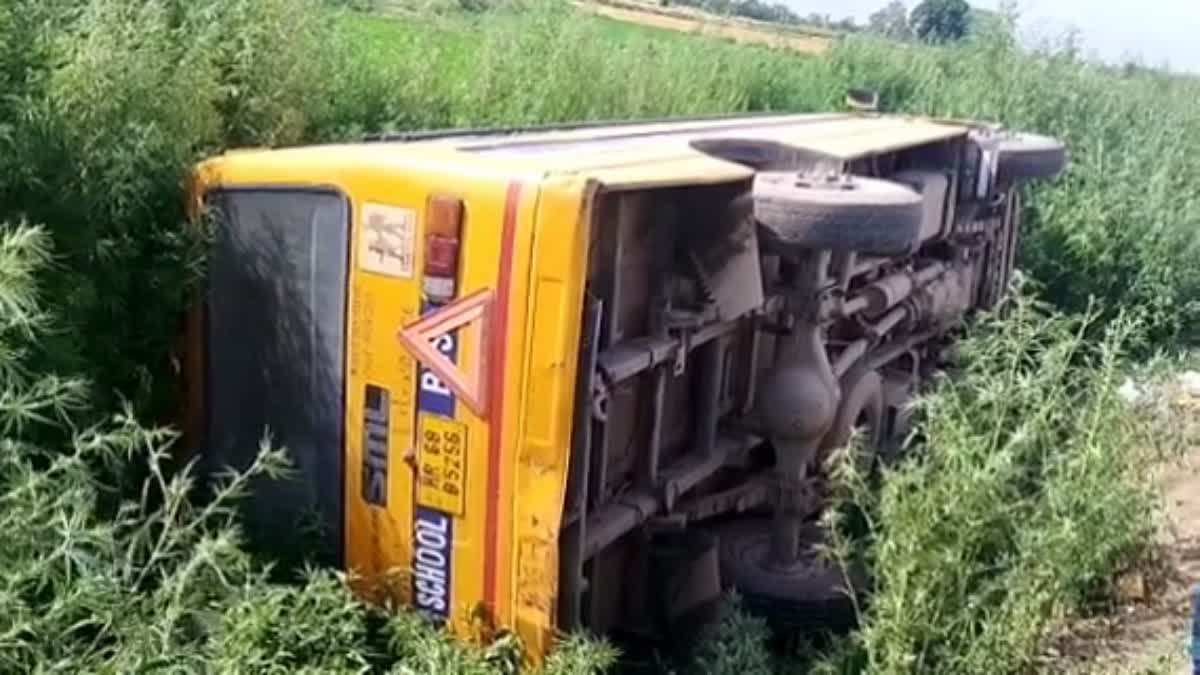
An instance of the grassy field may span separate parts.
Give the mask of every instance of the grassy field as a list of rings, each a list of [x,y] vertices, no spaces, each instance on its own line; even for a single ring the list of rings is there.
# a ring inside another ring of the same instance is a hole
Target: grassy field
[[[172,349],[179,312],[200,274],[198,238],[187,234],[180,190],[192,161],[227,147],[345,139],[376,131],[763,110],[812,111],[840,107],[847,86],[875,86],[893,110],[999,119],[1024,129],[1063,136],[1074,157],[1068,176],[1031,194],[1021,261],[1046,307],[1027,301],[1007,320],[986,323],[967,346],[967,376],[943,387],[923,408],[928,451],[890,478],[880,497],[864,494],[848,474],[845,509],[869,518],[840,548],[867,557],[882,584],[861,630],[817,666],[824,671],[898,673],[994,673],[1026,670],[1045,630],[1104,594],[1110,579],[1145,553],[1155,521],[1153,496],[1140,468],[1176,452],[1187,439],[1167,432],[1170,406],[1131,409],[1115,396],[1116,385],[1147,353],[1193,346],[1200,332],[1197,206],[1200,201],[1200,82],[1143,72],[1128,75],[1080,62],[1068,48],[1024,55],[1002,34],[949,48],[914,48],[849,37],[818,58],[616,23],[553,4],[469,14],[443,9],[398,18],[339,12],[316,0],[10,0],[0,10],[0,281],[0,524],[10,535],[0,552],[0,670],[125,671],[168,667],[265,672],[485,673],[512,668],[512,645],[470,652],[422,629],[408,614],[386,615],[358,604],[324,571],[281,586],[241,547],[231,508],[245,481],[232,475],[212,507],[194,505],[192,477],[167,472],[172,433],[133,420],[168,421],[176,399]],[[761,650],[761,625],[733,613],[684,670],[748,674],[787,668]],[[610,654],[595,642],[573,639],[548,668],[555,673],[589,672],[606,664]],[[279,471],[280,454],[267,450],[251,472]]]

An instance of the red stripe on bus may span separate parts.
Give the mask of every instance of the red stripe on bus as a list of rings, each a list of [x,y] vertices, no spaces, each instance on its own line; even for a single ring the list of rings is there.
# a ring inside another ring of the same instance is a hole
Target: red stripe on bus
[[[497,591],[501,473],[501,461],[506,402],[504,392],[506,377],[506,358],[518,212],[523,185],[514,181],[508,186],[504,213],[496,299],[491,327],[488,382],[489,417],[491,421],[488,452],[487,505],[485,527],[485,546],[484,601],[494,615],[497,605]]]

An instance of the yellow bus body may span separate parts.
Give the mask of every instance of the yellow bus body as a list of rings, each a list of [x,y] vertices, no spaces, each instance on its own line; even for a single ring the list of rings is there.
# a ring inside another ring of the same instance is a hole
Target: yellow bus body
[[[434,139],[229,152],[198,166],[196,200],[215,189],[244,186],[330,188],[346,196],[351,206],[345,368],[344,559],[358,589],[373,599],[434,608],[444,600],[445,622],[454,633],[478,641],[488,640],[504,629],[515,630],[535,662],[551,647],[556,634],[557,558],[572,429],[572,413],[588,258],[591,203],[598,190],[714,184],[748,180],[753,170],[697,152],[692,142],[738,124],[737,137],[764,140],[850,159],[964,135],[967,127],[917,119],[836,114],[657,123],[638,126],[599,127],[516,136],[453,136]],[[477,382],[487,407],[483,415],[456,401],[449,411],[422,410],[419,360],[402,343],[398,333],[422,319],[423,228],[431,199],[447,196],[460,199],[465,209],[458,300],[488,295],[482,318],[456,330],[455,358],[465,380]],[[365,461],[365,391],[369,384],[388,391],[386,507],[364,501]],[[366,217],[382,208],[410,215],[415,228],[402,234],[401,269],[397,275],[372,272]],[[463,436],[460,456],[434,467],[442,488],[421,488],[425,432],[442,440]],[[445,565],[442,589],[437,571],[424,570],[424,585],[416,584],[421,554]],[[430,509],[448,520],[419,524]],[[459,475],[447,462],[462,461]]]

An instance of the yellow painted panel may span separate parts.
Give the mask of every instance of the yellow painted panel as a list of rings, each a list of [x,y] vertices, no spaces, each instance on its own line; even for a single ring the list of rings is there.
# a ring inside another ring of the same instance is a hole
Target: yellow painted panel
[[[586,175],[612,189],[649,188],[683,185],[718,184],[748,179],[755,174],[752,170],[744,166],[715,159],[688,149],[682,156],[649,163],[632,163],[596,168]]]
[[[565,328],[563,315],[566,284],[558,279],[539,276],[536,285],[529,385],[529,404],[526,417],[526,439],[532,443],[552,444],[560,421],[555,404],[562,392],[562,372],[568,357],[565,352],[562,338]]]
[[[398,185],[395,176],[366,169],[341,175],[343,190],[352,196],[354,211],[350,269],[347,370],[345,532],[345,556],[349,572],[363,576],[362,584],[374,596],[387,595],[408,603],[413,602],[411,568],[402,562],[410,559],[413,512],[413,481],[412,462],[417,384],[416,363],[409,354],[395,347],[395,329],[420,317],[420,295],[417,281],[364,271],[363,243],[369,235],[364,228],[364,211],[367,204],[410,210],[416,217],[416,232],[422,230],[424,196],[419,186]],[[367,470],[368,443],[364,433],[368,385],[387,391],[389,408],[389,441],[387,445],[386,497],[381,504],[368,502],[368,487],[373,474]]]
[[[851,158],[883,153],[940,141],[963,135],[966,129],[914,120],[912,121],[901,121],[889,126],[879,126],[863,129],[852,134],[838,135],[804,139],[796,144],[812,150],[840,157]]]
[[[509,179],[482,170],[466,171],[413,156],[384,157],[375,146],[287,151],[236,153],[202,165],[199,174],[204,185],[336,186],[351,198],[353,214],[348,307],[345,476],[345,558],[357,589],[379,600],[385,594],[445,618],[461,636],[485,636],[475,621],[485,600],[485,569],[493,567],[495,619],[501,626],[512,626],[511,571],[516,559],[511,535],[512,471],[521,386],[523,349],[510,347],[503,355],[509,377],[496,393],[509,404],[501,417],[482,420],[457,400],[447,409],[446,387],[418,365],[397,339],[398,331],[432,308],[423,306],[419,272],[424,264],[423,235],[429,195],[450,191],[464,200],[465,211],[459,298],[498,284]],[[416,426],[418,408],[456,421],[466,428],[463,512],[418,509],[415,501],[417,461]],[[521,346],[528,309],[528,270],[537,187],[536,180],[526,189],[515,224],[512,262],[506,266],[513,281],[509,292],[507,344]],[[361,260],[372,252],[370,214],[384,214],[414,249],[396,265]],[[484,354],[497,335],[482,340],[477,327],[469,327],[433,344],[450,348],[461,370],[483,368]],[[368,417],[386,419],[386,473],[370,467],[368,447],[377,453],[379,425],[369,426]],[[386,415],[368,405],[368,386],[375,405],[386,398]],[[488,522],[493,523],[495,547],[489,560]]]
[[[524,416],[516,465],[515,489],[519,496],[514,511],[516,560],[513,577],[516,628],[535,663],[541,659],[552,644],[555,634],[558,585],[558,536],[561,525],[569,463],[578,350],[586,275],[590,198],[595,184],[568,177],[545,180],[539,204],[532,270],[536,280],[535,309],[527,319],[529,356],[526,360],[526,394],[521,402]]]
[[[455,137],[417,142],[388,142],[317,146],[287,149],[235,152],[202,165],[201,172],[267,173],[277,176],[290,172],[291,182],[321,184],[345,170],[368,165],[395,175],[459,175],[469,183],[501,175],[559,173],[601,179],[600,173],[638,167],[627,184],[682,184],[694,179],[710,182],[738,180],[738,175],[713,176],[713,172],[745,169],[704,156],[689,145],[700,138],[764,139],[849,159],[963,135],[971,123],[892,115],[811,114],[664,122],[513,135]]]
[[[514,622],[513,589],[513,571],[517,563],[516,546],[513,530],[515,509],[525,498],[516,481],[516,464],[526,387],[524,366],[528,355],[527,342],[528,323],[533,315],[530,288],[530,272],[536,215],[541,188],[539,179],[523,182],[517,205],[515,239],[515,248],[510,264],[512,268],[511,297],[508,317],[504,363],[506,375],[503,381],[504,417],[494,422],[501,425],[502,441],[499,455],[493,458],[498,476],[499,491],[491,508],[496,510],[499,526],[499,539],[496,551],[496,621],[500,626],[512,627]]]

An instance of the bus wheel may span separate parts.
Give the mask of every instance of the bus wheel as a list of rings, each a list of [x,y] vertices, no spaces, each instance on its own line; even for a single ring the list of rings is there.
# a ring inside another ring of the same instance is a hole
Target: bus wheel
[[[925,211],[923,197],[907,185],[880,179],[840,174],[813,176],[782,172],[763,172],[756,175],[753,191],[755,217],[765,231],[767,245],[777,249],[823,250],[888,255],[904,253],[917,244]]]
[[[1022,182],[1055,178],[1060,175],[1067,166],[1068,156],[1064,143],[1056,139],[1033,134],[1012,132],[974,132],[973,137],[980,146],[995,151],[996,160],[996,181],[998,185],[1009,186]]]
[[[847,576],[840,565],[823,559],[817,552],[823,540],[820,528],[806,525],[801,534],[805,552],[796,561],[785,568],[778,565],[771,556],[771,519],[758,518],[730,523],[719,529],[719,557],[723,582],[733,588],[749,611],[764,617],[778,628],[804,633],[817,633],[825,631],[843,632],[854,627],[856,618],[855,603],[851,593],[861,591],[866,576],[854,569]]]

